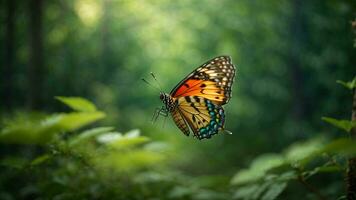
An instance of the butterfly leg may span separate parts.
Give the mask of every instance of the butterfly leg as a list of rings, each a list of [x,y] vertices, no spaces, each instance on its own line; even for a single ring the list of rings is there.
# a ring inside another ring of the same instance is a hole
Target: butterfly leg
[[[163,106],[160,108],[156,108],[156,109],[153,116],[151,122],[152,120],[152,123],[156,122],[159,116],[162,116],[167,117],[168,115],[168,113],[165,107]]]
[[[165,127],[165,125],[168,115],[167,111],[165,116],[164,114],[164,120],[162,126],[163,129]]]
[[[151,120],[152,124],[157,120],[159,113],[161,109],[162,108],[156,108],[154,112]]]

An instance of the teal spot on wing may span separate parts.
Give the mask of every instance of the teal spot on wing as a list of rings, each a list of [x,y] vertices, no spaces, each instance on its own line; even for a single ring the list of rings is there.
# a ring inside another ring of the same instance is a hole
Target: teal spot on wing
[[[209,100],[205,99],[205,102],[208,108],[210,119],[209,123],[206,126],[199,129],[199,134],[198,139],[211,138],[212,135],[216,134],[221,130],[223,129],[224,123],[224,119],[225,117],[223,108],[221,106],[215,105]]]

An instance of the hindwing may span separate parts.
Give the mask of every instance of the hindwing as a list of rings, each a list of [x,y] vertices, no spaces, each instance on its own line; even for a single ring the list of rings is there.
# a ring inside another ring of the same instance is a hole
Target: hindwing
[[[198,138],[198,139],[209,138],[213,135],[224,129],[224,124],[225,116],[223,108],[219,105],[214,104],[211,100],[198,96],[186,96],[177,98],[178,104],[176,110],[172,112],[173,119],[179,128],[188,136],[190,131],[193,132],[194,136]]]

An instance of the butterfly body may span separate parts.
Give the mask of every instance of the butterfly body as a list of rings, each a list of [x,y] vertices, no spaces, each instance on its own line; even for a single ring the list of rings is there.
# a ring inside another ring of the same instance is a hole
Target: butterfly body
[[[160,98],[164,105],[159,111],[159,114],[162,114],[166,116],[170,113],[175,123],[182,132],[187,136],[191,133],[199,139],[209,138],[220,131],[224,130],[225,117],[224,110],[222,106],[228,102],[231,96],[231,89],[235,74],[235,67],[231,62],[231,58],[227,56],[221,56],[213,59],[200,66],[179,83],[169,94],[165,93],[160,93]]]
[[[160,96],[160,98],[164,105],[164,110],[167,112],[171,112],[177,107],[177,103],[176,99],[172,97],[169,94],[165,93],[161,93]]]

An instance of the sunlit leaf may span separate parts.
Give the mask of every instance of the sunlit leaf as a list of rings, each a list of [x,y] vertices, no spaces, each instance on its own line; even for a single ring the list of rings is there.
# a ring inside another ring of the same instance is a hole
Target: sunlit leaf
[[[286,171],[281,174],[279,174],[279,175],[275,177],[275,180],[282,182],[284,182],[298,178],[297,177],[297,175],[295,171],[289,170],[291,171]]]
[[[319,167],[317,168],[318,172],[326,173],[333,172],[339,172],[345,170],[343,169],[338,166],[332,165],[334,166],[325,166]]]
[[[346,138],[342,138],[342,139],[335,140],[324,146],[321,150],[323,152],[333,154],[337,154],[347,156],[352,156],[356,155],[356,141]]]
[[[12,118],[8,118],[5,122],[1,130],[0,135],[0,142],[4,143],[21,144],[36,144],[41,143],[46,139],[43,139],[41,121],[45,118],[45,114],[33,113],[26,113],[22,112],[20,113],[16,113]]]
[[[278,167],[284,164],[285,164],[285,160],[281,155],[277,154],[267,154],[260,156],[253,161],[250,167],[251,168],[241,170],[233,177],[231,183],[234,184],[243,184],[261,179],[265,174],[267,171],[273,168]]]
[[[77,136],[74,137],[70,139],[69,144],[70,146],[74,145],[78,145],[77,144],[99,135],[110,131],[114,129],[113,127],[97,127],[99,128],[95,128],[87,130],[81,133]]]
[[[296,143],[290,146],[285,153],[286,159],[293,165],[297,165],[298,167],[302,167],[306,164],[307,164],[309,160],[317,156],[320,156],[320,151],[324,144],[323,140],[319,138],[317,138],[304,142]]]
[[[28,164],[28,160],[21,157],[20,157],[8,156],[10,157],[6,157],[0,160],[0,165],[7,167],[13,168],[16,169],[21,169]]]
[[[261,194],[255,191],[257,191],[262,188],[262,189],[266,189],[257,184],[253,184],[255,185],[251,185],[240,187],[237,188],[236,191],[233,195],[233,199],[237,199],[250,200],[257,199],[256,196],[258,197]]]
[[[79,97],[63,97],[59,96],[55,98],[71,108],[76,111],[89,112],[93,112],[97,110],[95,105],[89,101],[83,98]]]
[[[324,121],[329,123],[334,126],[344,130],[347,132],[351,132],[349,131],[354,127],[356,127],[356,121],[344,120],[339,120],[332,118],[326,117],[322,117],[322,121],[323,119]]]
[[[194,187],[201,188],[211,188],[216,190],[220,187],[228,186],[229,182],[230,182],[230,178],[226,176],[218,175],[202,175],[204,176],[200,176],[194,179],[190,185]]]
[[[140,136],[140,130],[138,129],[134,129],[132,130],[131,130],[125,134],[125,137],[130,138],[134,138]]]
[[[134,138],[127,137],[123,136],[125,137],[121,137],[112,142],[108,144],[111,147],[117,148],[121,149],[130,147],[142,144],[147,142],[151,140],[147,137],[143,136],[139,136]]]
[[[51,155],[47,154],[43,154],[45,155],[42,155],[38,157],[31,161],[31,165],[33,166],[41,164],[51,158]]]
[[[356,75],[353,80],[348,82],[340,81],[342,80],[337,80],[337,84],[338,83],[343,86],[351,90],[355,88],[356,88]]]
[[[133,150],[131,151],[125,151],[121,152],[113,151],[109,151],[99,156],[93,158],[93,164],[98,168],[104,170],[109,170],[110,174],[112,171],[123,172],[127,172],[125,173],[133,172],[140,169],[149,167],[150,166],[158,164],[164,159],[164,155],[155,152],[140,150]]]
[[[265,192],[261,198],[261,200],[273,200],[277,198],[285,189],[287,187],[287,183],[285,182],[275,182],[269,186],[266,192]]]
[[[102,143],[107,143],[108,146],[111,147],[119,149],[129,148],[130,147],[146,143],[151,140],[149,138],[144,136],[140,136],[140,132],[138,129],[134,129],[123,135],[120,133],[108,133],[104,134],[99,137],[98,136],[98,141]]]
[[[105,114],[102,112],[97,112],[81,112],[65,114],[60,114],[56,126],[58,126],[64,130],[68,131],[72,131],[94,122],[105,117]]]
[[[189,187],[177,186],[173,188],[172,191],[169,192],[169,197],[172,198],[183,198],[192,194],[193,194],[194,190],[191,190],[193,189]]]
[[[169,181],[173,178],[161,173],[152,171],[147,171],[149,172],[145,172],[138,174],[134,177],[134,181],[138,183],[145,183],[162,182]]]
[[[72,131],[80,128],[84,126],[92,123],[104,117],[106,115],[101,112],[74,112],[74,113],[65,114],[67,113],[49,115],[49,116],[38,119],[34,118],[35,119],[29,118],[25,121],[15,119],[11,122],[8,122],[6,127],[3,128],[0,133],[0,142],[6,143],[27,144],[44,144],[51,140],[53,136],[64,131]]]
[[[146,150],[149,150],[159,152],[164,152],[170,149],[170,147],[167,143],[161,142],[151,142],[147,144],[142,147]]]
[[[98,142],[105,144],[105,143],[109,143],[113,142],[122,137],[124,136],[121,133],[117,132],[109,132],[98,136],[97,139]]]
[[[245,186],[241,187],[237,187],[236,191],[234,195],[234,198],[239,199],[249,199],[253,200],[262,199],[273,199],[277,198],[286,187],[288,182],[288,181],[292,180],[296,178],[296,175],[294,171],[288,171],[280,175],[271,175],[265,176],[263,180],[259,183],[249,184]]]
[[[222,192],[218,192],[213,190],[205,189],[200,189],[196,191],[192,194],[192,199],[199,200],[225,200],[229,198],[230,197],[226,194]]]
[[[332,165],[334,166],[323,166],[317,167],[312,170],[306,171],[303,172],[303,177],[305,177],[305,179],[306,179],[317,174],[322,173],[330,173],[343,171],[345,169],[343,169],[338,166]]]

